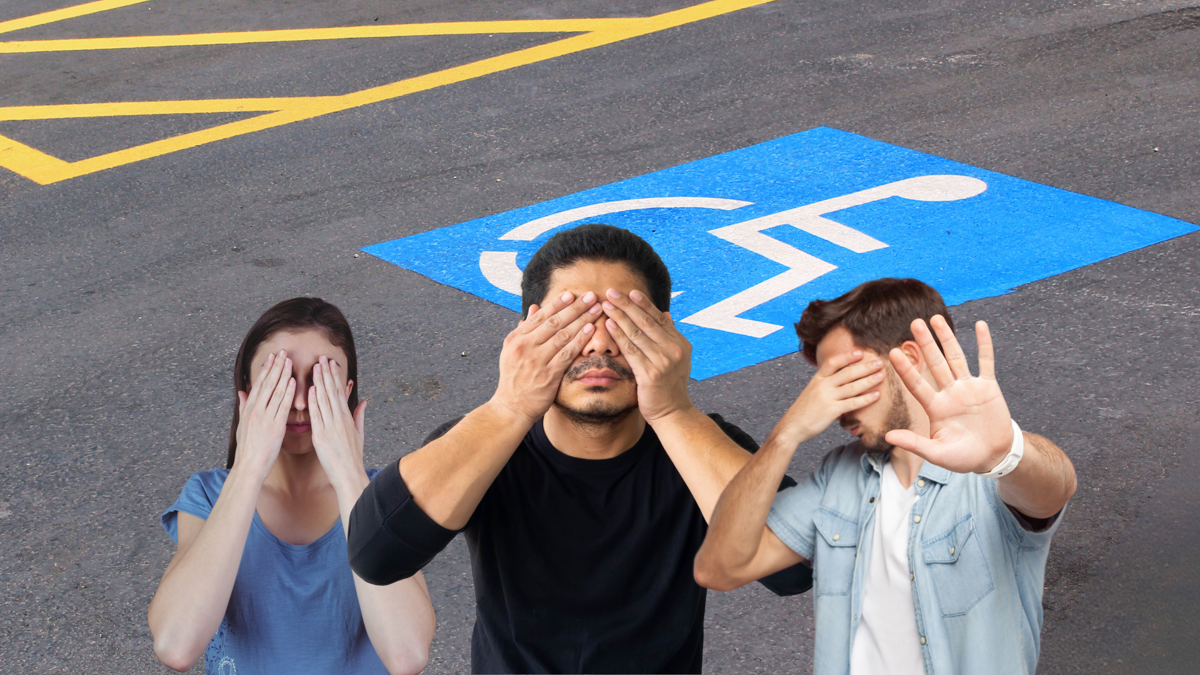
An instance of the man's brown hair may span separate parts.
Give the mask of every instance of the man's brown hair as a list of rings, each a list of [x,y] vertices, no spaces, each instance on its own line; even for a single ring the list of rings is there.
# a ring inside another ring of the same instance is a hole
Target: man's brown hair
[[[910,326],[915,319],[923,319],[927,324],[934,315],[942,315],[953,332],[954,326],[942,297],[935,289],[916,279],[884,278],[867,282],[832,300],[814,300],[805,309],[795,327],[801,342],[801,350],[807,361],[816,366],[816,351],[818,343],[834,328],[842,326],[849,332],[858,347],[872,350],[884,356],[892,349],[913,338]]]

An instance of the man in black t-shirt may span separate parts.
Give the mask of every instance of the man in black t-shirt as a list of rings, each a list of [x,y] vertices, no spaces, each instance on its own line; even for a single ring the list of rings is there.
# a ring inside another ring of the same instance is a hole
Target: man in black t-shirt
[[[587,224],[552,237],[530,260],[522,279],[524,318],[503,342],[498,389],[490,400],[464,417],[437,429],[421,448],[386,468],[366,489],[352,513],[348,541],[351,566],[364,580],[382,585],[410,576],[431,560],[461,530],[470,546],[478,617],[472,639],[472,669],[476,672],[701,672],[705,591],[693,581],[693,564],[717,498],[758,446],[739,428],[697,410],[687,394],[691,347],[669,316],[670,278],[666,267],[645,241],[622,229]],[[799,564],[762,581],[778,594],[800,593],[812,586],[811,570]]]

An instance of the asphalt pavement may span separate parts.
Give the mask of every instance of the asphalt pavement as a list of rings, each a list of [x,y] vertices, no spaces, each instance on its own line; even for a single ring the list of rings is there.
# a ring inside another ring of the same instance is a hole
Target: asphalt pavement
[[[500,341],[516,320],[513,312],[357,251],[362,247],[532,204],[821,126],[1200,224],[1200,10],[1187,2],[1076,0],[905,0],[889,3],[778,0],[489,72],[470,64],[559,41],[562,35],[535,33],[316,38],[304,41],[4,51],[7,42],[480,21],[646,17],[689,7],[688,1],[304,2],[148,1],[16,28],[15,20],[73,6],[71,0],[0,0],[0,136],[0,199],[0,542],[0,662],[9,673],[166,672],[153,655],[144,613],[174,547],[157,521],[191,473],[222,465],[232,399],[230,371],[239,340],[259,313],[280,299],[311,293],[340,305],[355,328],[368,423],[367,464],[379,467],[411,450],[432,428],[481,404],[494,390]],[[954,308],[956,320],[987,319],[996,338],[999,378],[1016,420],[1062,445],[1077,467],[1080,487],[1055,540],[1046,575],[1041,673],[1192,673],[1200,659],[1196,643],[1200,453],[1200,234],[1190,234]],[[813,603],[749,588],[708,597],[706,672],[810,672]],[[812,369],[794,353],[691,385],[693,399],[762,439],[801,389]],[[459,538],[425,570],[439,620],[429,674],[467,671],[474,600],[465,543]],[[841,437],[836,429],[799,449],[792,474],[805,472]],[[121,116],[99,107],[48,118],[17,107],[132,102]],[[435,82],[418,78],[457,66],[464,77]],[[402,80],[424,83],[409,91],[376,89]],[[161,142],[219,126],[222,132]]]

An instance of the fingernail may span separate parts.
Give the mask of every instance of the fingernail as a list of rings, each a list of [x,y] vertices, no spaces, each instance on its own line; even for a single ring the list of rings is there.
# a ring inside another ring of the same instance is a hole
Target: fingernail
[[[622,295],[614,289],[608,289],[605,295],[611,299],[619,299]]]
[[[561,302],[567,303],[571,301],[573,297],[570,292],[565,292],[560,296]]]
[[[858,357],[862,356],[862,351],[860,350],[855,350],[853,353],[854,356]]]
[[[604,308],[599,304],[593,304],[588,310],[590,314],[595,315],[600,313]]]
[[[874,379],[878,381],[883,379],[883,374],[881,373],[875,373],[873,376]]]
[[[612,310],[616,308],[615,307],[612,303],[606,301],[603,304],[604,309],[608,310]]]
[[[595,294],[589,290],[583,297],[582,299],[584,303],[589,304],[595,302],[596,298]]]
[[[875,366],[881,366],[883,361],[877,360],[875,361],[874,361],[872,365]]]
[[[629,296],[632,300],[637,301],[641,301],[645,298],[642,293],[636,290],[630,290]]]
[[[595,329],[593,324],[589,323],[583,327],[582,332],[587,335],[590,335]]]

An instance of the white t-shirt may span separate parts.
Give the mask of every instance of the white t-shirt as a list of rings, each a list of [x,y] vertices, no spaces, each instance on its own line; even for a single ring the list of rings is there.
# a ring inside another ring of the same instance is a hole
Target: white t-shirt
[[[918,499],[915,484],[906,489],[901,486],[892,464],[888,461],[883,468],[879,499],[876,507],[871,557],[862,598],[862,614],[854,638],[850,663],[850,675],[924,675],[925,669],[915,620],[908,552],[908,544],[913,507]]]

